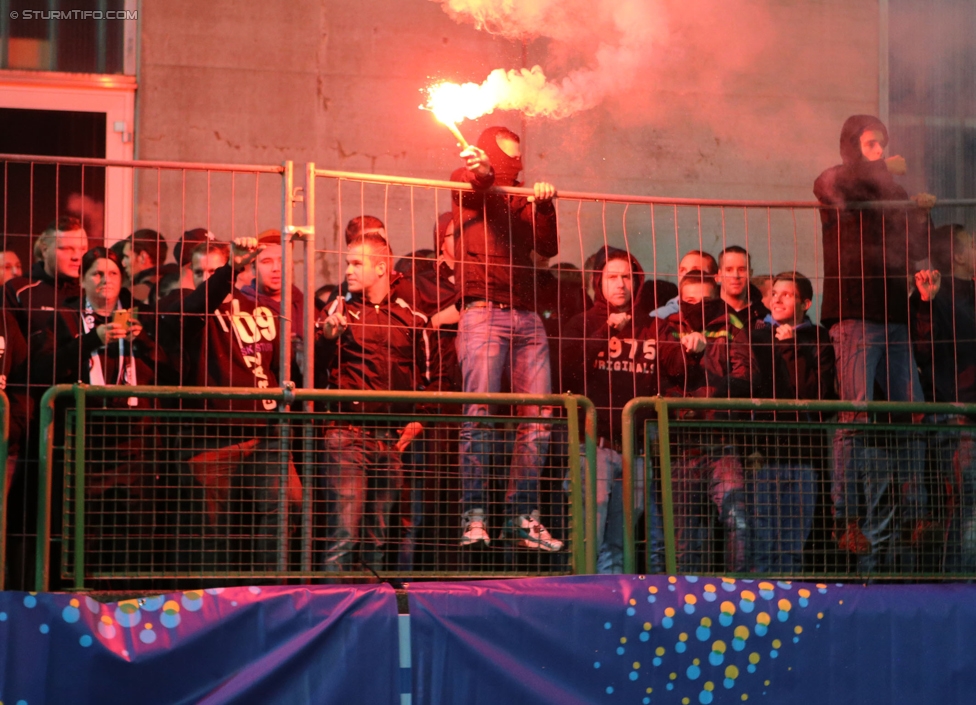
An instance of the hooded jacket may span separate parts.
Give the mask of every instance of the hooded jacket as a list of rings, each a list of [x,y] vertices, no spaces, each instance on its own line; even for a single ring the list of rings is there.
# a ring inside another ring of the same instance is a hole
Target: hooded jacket
[[[571,319],[565,329],[562,344],[563,382],[569,391],[590,398],[598,410],[598,434],[618,444],[621,440],[621,413],[625,404],[634,397],[667,394],[670,389],[683,384],[662,374],[659,364],[666,358],[670,369],[683,371],[681,344],[675,338],[662,339],[658,333],[658,321],[639,314],[635,309],[636,297],[625,311],[632,318],[622,330],[611,329],[608,323],[609,315],[620,310],[608,303],[602,292],[602,279],[604,267],[609,260],[626,259],[630,262],[633,275],[633,293],[637,293],[644,280],[644,273],[638,261],[623,250],[607,247],[599,252],[594,268],[597,272],[594,278],[595,302],[591,308]]]
[[[946,277],[937,295],[929,302],[923,302],[917,292],[912,297],[913,310],[912,327],[914,350],[921,372],[921,379],[926,401],[945,402],[976,403],[976,283],[971,279]]]
[[[13,312],[25,338],[29,339],[31,335],[47,327],[52,317],[54,310],[60,307],[66,299],[79,296],[80,292],[78,279],[60,275],[53,277],[46,272],[43,262],[35,262],[31,269],[29,277],[17,277],[4,284],[4,304],[7,310]]]
[[[820,210],[823,227],[824,279],[821,319],[826,327],[843,320],[864,320],[882,323],[908,323],[908,280],[914,262],[927,256],[928,213],[916,207],[849,209],[847,204],[870,201],[907,201],[909,195],[893,178],[883,160],[868,162],[861,154],[860,137],[867,128],[881,129],[887,145],[887,130],[877,117],[857,114],[846,120],[841,133],[840,148],[843,163],[824,171],[815,181],[814,194],[825,207]]]
[[[489,157],[492,167],[487,175],[480,176],[465,168],[457,169],[450,180],[473,185],[475,192],[452,192],[456,239],[458,286],[462,299],[486,300],[524,310],[533,310],[532,270],[533,266],[530,254],[533,250],[543,257],[554,257],[558,252],[555,206],[552,201],[529,202],[527,198],[490,192],[492,186],[521,186],[516,178],[521,168],[521,159],[507,156],[497,144],[497,134],[509,132],[504,128],[495,127],[487,129],[479,138],[478,144]]]

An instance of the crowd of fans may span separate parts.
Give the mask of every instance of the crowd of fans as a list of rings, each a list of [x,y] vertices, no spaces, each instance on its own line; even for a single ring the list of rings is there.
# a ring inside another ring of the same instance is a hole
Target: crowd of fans
[[[579,268],[548,262],[558,255],[554,186],[537,182],[531,198],[503,194],[491,187],[516,185],[522,167],[518,135],[493,127],[461,154],[464,164],[451,178],[474,188],[453,193],[453,208],[434,225],[437,248],[394,260],[384,222],[367,214],[352,219],[345,230],[345,281],[315,291],[316,330],[305,331],[303,294],[292,288],[290,346],[280,345],[283,285],[281,235],[277,230],[227,244],[202,228],[185,232],[167,265],[168,243],[157,231],[141,230],[111,248],[90,247],[80,222],[65,216],[41,233],[29,277],[6,256],[0,375],[11,403],[10,483],[38,447],[29,436],[41,391],[56,383],[276,388],[282,349],[291,350],[293,378],[301,386],[305,355],[315,355],[314,388],[530,394],[573,392],[591,398],[598,410],[596,515],[599,571],[619,573],[623,569],[622,409],[631,398],[648,396],[809,400],[973,402],[976,397],[976,244],[973,232],[958,224],[933,229],[925,197],[906,207],[907,195],[891,178],[904,164],[882,158],[888,132],[873,116],[853,116],[840,136],[843,164],[826,171],[815,183],[823,220],[824,273],[819,325],[809,315],[815,296],[812,280],[795,270],[754,278],[749,252],[733,244],[716,253],[691,249],[678,262],[677,281],[649,280],[634,254],[605,244]],[[679,571],[755,571],[786,574],[801,570],[817,508],[831,514],[835,547],[851,555],[861,571],[917,569],[931,527],[941,520],[953,568],[976,569],[972,431],[931,431],[909,416],[907,429],[877,437],[864,430],[865,413],[842,413],[836,432],[822,410],[730,412],[682,412],[683,420],[755,420],[755,428],[678,426],[672,439],[672,483]],[[331,411],[391,415],[387,425],[322,415],[313,490],[315,568],[328,571],[378,564],[390,540],[390,515],[400,496],[405,458],[433,424],[392,419],[444,410],[362,399],[333,405]],[[558,554],[567,538],[547,529],[539,477],[551,453],[553,407],[521,404],[508,452],[505,507],[491,505],[487,484],[500,440],[487,404],[467,403],[456,442],[462,520],[456,542],[467,551],[490,545],[504,533],[525,550]],[[242,417],[201,435],[187,427],[186,472],[202,485],[215,462],[227,476],[246,472],[254,566],[281,567],[280,442],[267,424]],[[635,517],[647,512],[647,570],[663,570],[659,478],[651,460],[638,459]],[[94,449],[122,461],[154,450],[131,442],[135,434],[113,426]],[[207,402],[212,411],[276,411],[276,400]],[[931,489],[948,479],[954,517],[938,516]],[[929,421],[970,426],[965,415],[945,415]],[[215,530],[209,557],[230,550]],[[859,208],[857,203],[895,200],[899,206]],[[133,408],[150,402],[131,396],[117,403]],[[292,467],[286,493],[301,491]]]

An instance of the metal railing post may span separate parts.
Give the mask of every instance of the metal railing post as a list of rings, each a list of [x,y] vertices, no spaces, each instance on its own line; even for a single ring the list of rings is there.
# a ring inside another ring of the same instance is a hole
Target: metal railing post
[[[634,414],[637,407],[633,400],[625,405],[621,415],[622,447],[623,527],[623,574],[632,574],[636,572],[636,564],[635,535],[633,521],[633,474],[635,443]]]
[[[670,431],[669,408],[667,399],[657,399],[655,403],[658,427],[658,441],[660,456],[662,519],[665,547],[665,567],[667,575],[675,575],[677,571],[676,548],[674,517]]]
[[[48,389],[42,397],[40,405],[39,430],[37,548],[35,559],[35,591],[48,591],[50,583],[50,533],[52,493],[51,478],[53,470],[54,431],[55,404],[57,397],[72,391],[71,385],[58,385]]]
[[[285,387],[291,380],[292,332],[292,290],[294,275],[293,253],[292,249],[294,192],[293,162],[289,160],[283,163],[282,186],[282,215],[281,236],[282,258],[282,282],[280,312],[279,319],[281,328],[279,332],[279,385]]]
[[[578,449],[579,429],[578,410],[575,398],[567,396],[566,401],[567,425],[567,435],[569,442],[568,462],[570,482],[570,506],[572,527],[577,528],[585,525],[581,486],[582,476]],[[572,560],[574,572],[578,574],[586,572],[586,555],[589,550],[589,542],[584,537],[584,541],[572,541]]]
[[[576,401],[585,408],[585,445],[587,461],[586,488],[586,501],[589,508],[585,515],[585,532],[588,549],[586,554],[587,560],[587,572],[595,574],[597,570],[596,565],[598,548],[597,544],[596,507],[596,479],[597,415],[596,408],[587,397],[578,397]]]
[[[75,448],[74,452],[75,482],[74,500],[75,504],[75,532],[73,537],[74,563],[74,589],[83,589],[85,581],[85,557],[84,553],[85,539],[85,493],[86,403],[86,390],[88,385],[78,384],[74,386],[75,406]]]
[[[9,432],[9,417],[10,407],[8,398],[4,392],[0,390],[0,435],[0,474],[0,512],[0,592],[5,588],[6,556],[6,509],[8,497],[7,488],[7,471]]]

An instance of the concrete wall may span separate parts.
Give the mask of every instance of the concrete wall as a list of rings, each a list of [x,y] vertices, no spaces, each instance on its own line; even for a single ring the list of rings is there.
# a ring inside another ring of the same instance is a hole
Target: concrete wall
[[[140,158],[244,163],[313,162],[326,168],[444,179],[458,163],[453,138],[428,113],[417,109],[423,98],[420,90],[435,78],[481,82],[490,70],[540,63],[556,75],[565,61],[545,39],[524,46],[452,21],[437,3],[424,0],[301,0],[285,3],[174,0],[143,4],[136,147]],[[674,38],[634,88],[594,109],[560,121],[524,120],[517,114],[496,114],[461,126],[472,141],[484,126],[501,122],[523,132],[527,180],[550,180],[562,189],[682,197],[812,200],[812,181],[822,169],[838,161],[837,135],[847,115],[878,110],[878,0],[743,0],[668,2]],[[724,244],[749,242],[757,272],[797,267],[815,276],[819,233],[815,213],[684,209],[661,208],[608,206],[561,202],[562,259],[577,262],[602,242],[629,245],[652,271],[673,272],[675,253],[700,244],[717,251]],[[274,178],[211,177],[141,175],[139,225],[160,224],[170,237],[206,218],[220,235],[276,226],[280,198]],[[318,182],[318,250],[336,250],[341,223],[364,210],[387,218],[398,254],[429,244],[433,217],[448,204],[448,193]],[[320,254],[322,279],[339,277],[336,256]]]

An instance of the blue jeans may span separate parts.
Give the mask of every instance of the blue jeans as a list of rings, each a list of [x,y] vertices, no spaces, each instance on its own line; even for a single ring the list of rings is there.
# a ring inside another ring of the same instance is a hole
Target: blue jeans
[[[924,482],[925,444],[920,434],[887,434],[885,447],[876,447],[867,442],[862,431],[843,427],[835,432],[833,442],[832,497],[835,517],[843,524],[856,521],[871,546],[870,555],[860,557],[859,569],[872,570],[877,567],[886,546],[892,553],[900,548],[899,534],[910,533],[915,523],[927,513],[927,495]],[[924,401],[923,395],[906,325],[847,320],[833,325],[829,332],[835,349],[840,398],[851,401],[872,401],[876,382],[891,401]],[[845,412],[838,415],[840,423],[864,422],[868,419],[864,412]]]
[[[551,385],[548,342],[541,319],[534,312],[490,307],[463,309],[456,342],[465,393],[496,393],[501,390],[503,371],[509,368],[512,393],[535,394],[550,394]],[[539,477],[547,455],[550,435],[549,423],[519,422],[512,456],[506,498],[511,515],[526,514],[539,507]],[[462,511],[487,507],[485,483],[498,437],[491,425],[476,421],[466,421],[461,426],[459,447],[462,488]],[[518,415],[527,419],[551,417],[551,407],[518,406]],[[463,413],[470,417],[484,417],[490,414],[489,404],[466,404]]]
[[[752,547],[754,568],[758,572],[792,573],[802,570],[802,550],[812,528],[815,500],[814,472],[811,466],[791,463],[785,464],[765,464],[751,475],[749,482],[754,535]]]

